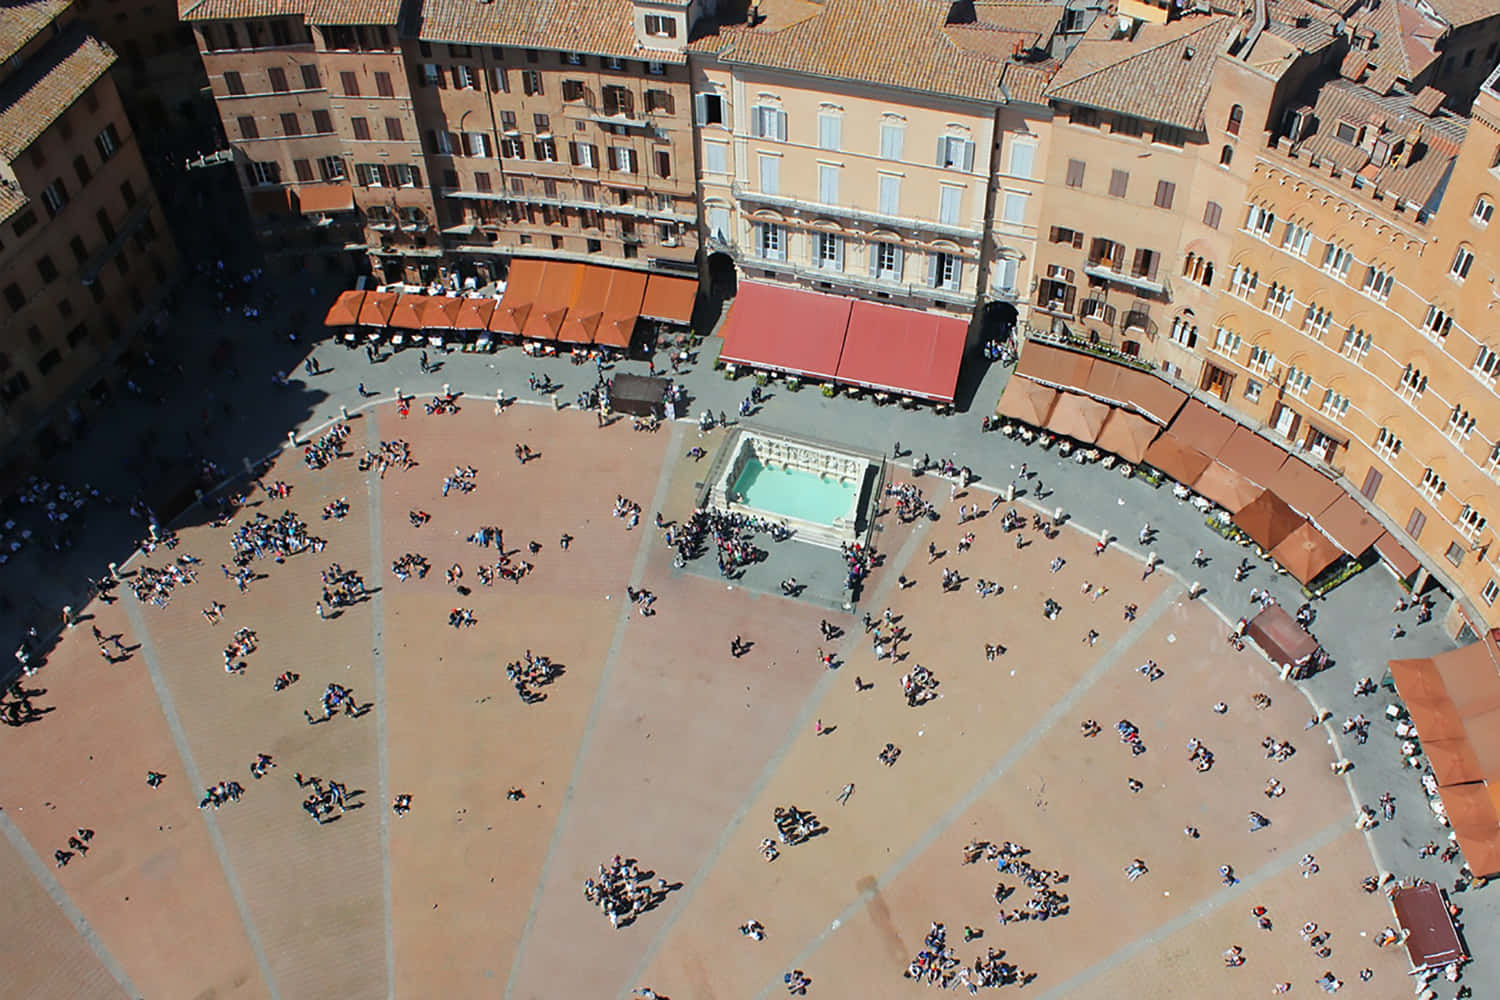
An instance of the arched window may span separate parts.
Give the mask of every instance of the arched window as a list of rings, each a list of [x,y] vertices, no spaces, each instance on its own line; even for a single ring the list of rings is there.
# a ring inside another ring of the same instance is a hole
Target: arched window
[[[1205,286],[1212,286],[1214,269],[1212,262],[1206,262],[1202,275],[1200,279],[1200,283]]]
[[[1244,114],[1242,105],[1235,104],[1230,109],[1226,126],[1227,133],[1238,137]]]
[[[1228,167],[1231,163],[1233,155],[1233,148],[1227,144],[1222,147],[1219,162],[1222,167]]]

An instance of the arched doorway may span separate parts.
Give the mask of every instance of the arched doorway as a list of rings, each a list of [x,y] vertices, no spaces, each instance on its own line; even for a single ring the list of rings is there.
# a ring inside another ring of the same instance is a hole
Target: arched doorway
[[[708,293],[711,299],[721,301],[734,298],[737,292],[737,271],[733,258],[726,252],[714,252],[708,256]]]

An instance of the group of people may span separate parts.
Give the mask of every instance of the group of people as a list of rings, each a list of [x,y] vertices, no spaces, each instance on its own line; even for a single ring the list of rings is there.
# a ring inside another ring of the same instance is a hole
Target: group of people
[[[373,468],[378,468],[382,480],[391,467],[410,469],[417,464],[412,456],[409,443],[400,439],[394,439],[387,441],[381,441],[378,452],[367,450],[359,463],[359,471],[368,471]]]
[[[196,582],[196,571],[191,568],[197,561],[190,556],[184,555],[163,567],[157,568],[142,565],[137,571],[130,585],[138,601],[152,604],[159,608],[165,608],[170,601],[172,594],[178,586],[185,586]]]
[[[599,906],[615,929],[629,925],[639,916],[658,905],[666,896],[670,888],[665,879],[657,877],[654,887],[651,881],[655,872],[641,871],[635,859],[625,859],[617,854],[608,864],[600,863],[597,878],[587,878],[584,883],[584,896],[590,902]]]
[[[766,559],[766,551],[755,545],[755,537],[760,531],[769,530],[770,525],[762,519],[742,514],[699,508],[685,523],[669,525],[664,530],[664,541],[676,550],[675,564],[680,568],[688,561],[703,555],[712,545],[720,574],[730,579],[746,566]]]
[[[524,704],[532,704],[544,700],[546,695],[534,688],[551,684],[561,672],[561,665],[554,663],[548,656],[535,656],[529,648],[525,653],[524,661],[512,661],[506,665],[506,675],[513,685],[518,696]]]
[[[342,456],[344,444],[349,436],[350,429],[347,423],[339,422],[334,424],[316,441],[304,446],[303,457],[304,465],[310,469],[323,469],[334,459]]]

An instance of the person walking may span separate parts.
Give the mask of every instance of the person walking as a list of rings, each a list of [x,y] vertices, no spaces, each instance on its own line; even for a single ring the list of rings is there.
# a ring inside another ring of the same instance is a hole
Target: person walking
[[[846,804],[853,792],[855,787],[852,782],[846,784],[836,798],[840,805]]]

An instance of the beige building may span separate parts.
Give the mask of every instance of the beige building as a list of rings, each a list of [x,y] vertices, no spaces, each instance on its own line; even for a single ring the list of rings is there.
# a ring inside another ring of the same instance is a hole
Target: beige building
[[[120,358],[138,344],[142,328],[155,317],[177,266],[175,249],[111,75],[116,54],[89,32],[69,0],[34,0],[0,6],[0,414],[0,447],[9,472],[33,457],[46,457],[85,423],[90,407],[108,397],[121,372]]]
[[[821,3],[789,0],[756,5],[749,23],[720,25],[695,42],[693,65],[703,223],[712,272],[722,277],[731,263],[747,277],[968,317],[986,300],[1011,301],[1019,305],[1035,259],[1051,116],[1042,97],[1048,51],[1064,15],[1062,6],[979,3],[961,17],[950,5],[917,0],[896,4],[843,0]]]

